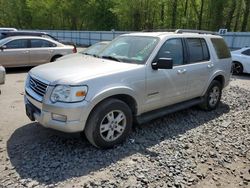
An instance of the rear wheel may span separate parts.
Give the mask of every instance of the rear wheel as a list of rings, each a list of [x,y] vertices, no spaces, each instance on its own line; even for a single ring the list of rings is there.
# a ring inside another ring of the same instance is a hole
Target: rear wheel
[[[204,97],[204,101],[200,106],[202,109],[210,111],[216,109],[220,101],[222,92],[222,85],[219,81],[215,80],[213,80],[208,88],[208,89]]]
[[[50,62],[54,62],[55,61],[59,58],[63,56],[60,55],[56,55],[52,57]]]
[[[233,62],[233,74],[238,75],[242,74],[243,72],[243,67],[241,63],[237,62]]]
[[[115,145],[119,144],[125,140],[131,130],[132,126],[132,113],[128,105],[122,101],[115,99],[108,99],[97,106],[91,114],[86,125],[85,130],[85,134],[90,143],[97,147],[102,148],[110,148]]]

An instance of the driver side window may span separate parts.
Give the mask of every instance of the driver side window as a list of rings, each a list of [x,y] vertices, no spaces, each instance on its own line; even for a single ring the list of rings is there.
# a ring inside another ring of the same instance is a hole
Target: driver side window
[[[184,64],[183,48],[182,41],[181,39],[169,39],[171,40],[167,40],[162,46],[158,53],[157,58],[157,59],[162,58],[172,58],[174,67],[175,66],[182,65]]]
[[[28,45],[27,40],[23,39],[19,39],[21,40],[15,40],[11,41],[6,44],[5,44],[7,49],[13,49],[24,48],[28,48]]]

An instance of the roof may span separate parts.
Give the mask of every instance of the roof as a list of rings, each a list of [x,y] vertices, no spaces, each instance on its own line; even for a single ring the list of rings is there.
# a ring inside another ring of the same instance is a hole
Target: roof
[[[11,36],[6,38],[5,38],[1,40],[0,41],[4,41],[5,42],[3,43],[8,42],[12,40],[19,39],[41,39],[49,41],[55,43],[60,44],[64,45],[63,44],[54,40],[48,38],[36,36]]]
[[[17,29],[15,28],[6,28],[0,27],[0,31],[17,31]]]
[[[9,31],[9,33],[35,33],[33,34],[39,33],[40,35],[40,33],[44,34],[48,34],[46,32],[34,31],[23,31],[17,30],[19,31]]]

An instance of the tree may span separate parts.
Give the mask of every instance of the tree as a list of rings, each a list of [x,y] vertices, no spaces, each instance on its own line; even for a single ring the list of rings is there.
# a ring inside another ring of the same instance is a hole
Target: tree
[[[232,0],[231,5],[229,9],[229,11],[227,16],[226,27],[225,25],[226,29],[231,30],[232,20],[233,22],[233,17],[235,12],[236,6],[236,1],[238,0]]]
[[[220,28],[225,28],[236,31],[245,31],[250,30],[250,21],[249,17],[250,11],[250,0],[185,0],[181,1],[175,0],[138,0],[131,2],[131,0],[44,0],[0,0],[0,26],[9,27],[15,27],[25,29],[59,29],[82,30],[128,30],[133,31],[159,28],[163,29],[174,28],[179,28],[200,29],[217,31]]]
[[[250,8],[250,0],[245,0],[245,9],[243,19],[241,31],[244,31],[242,32],[246,31],[247,27],[247,24],[249,16]]]

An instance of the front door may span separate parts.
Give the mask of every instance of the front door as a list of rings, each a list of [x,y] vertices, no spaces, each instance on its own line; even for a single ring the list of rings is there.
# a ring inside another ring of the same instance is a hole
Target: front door
[[[160,49],[154,61],[160,58],[173,58],[173,69],[169,69],[165,70],[162,69],[154,70],[149,65],[147,70],[146,91],[146,98],[145,111],[149,111],[162,107],[180,102],[185,100],[186,91],[187,85],[187,76],[185,67],[184,62],[185,60],[183,44],[183,41],[180,37],[175,39],[170,39],[165,42]]]
[[[28,41],[25,39],[17,39],[6,43],[3,50],[0,50],[0,64],[1,64],[5,67],[24,66],[29,65],[29,54]]]

